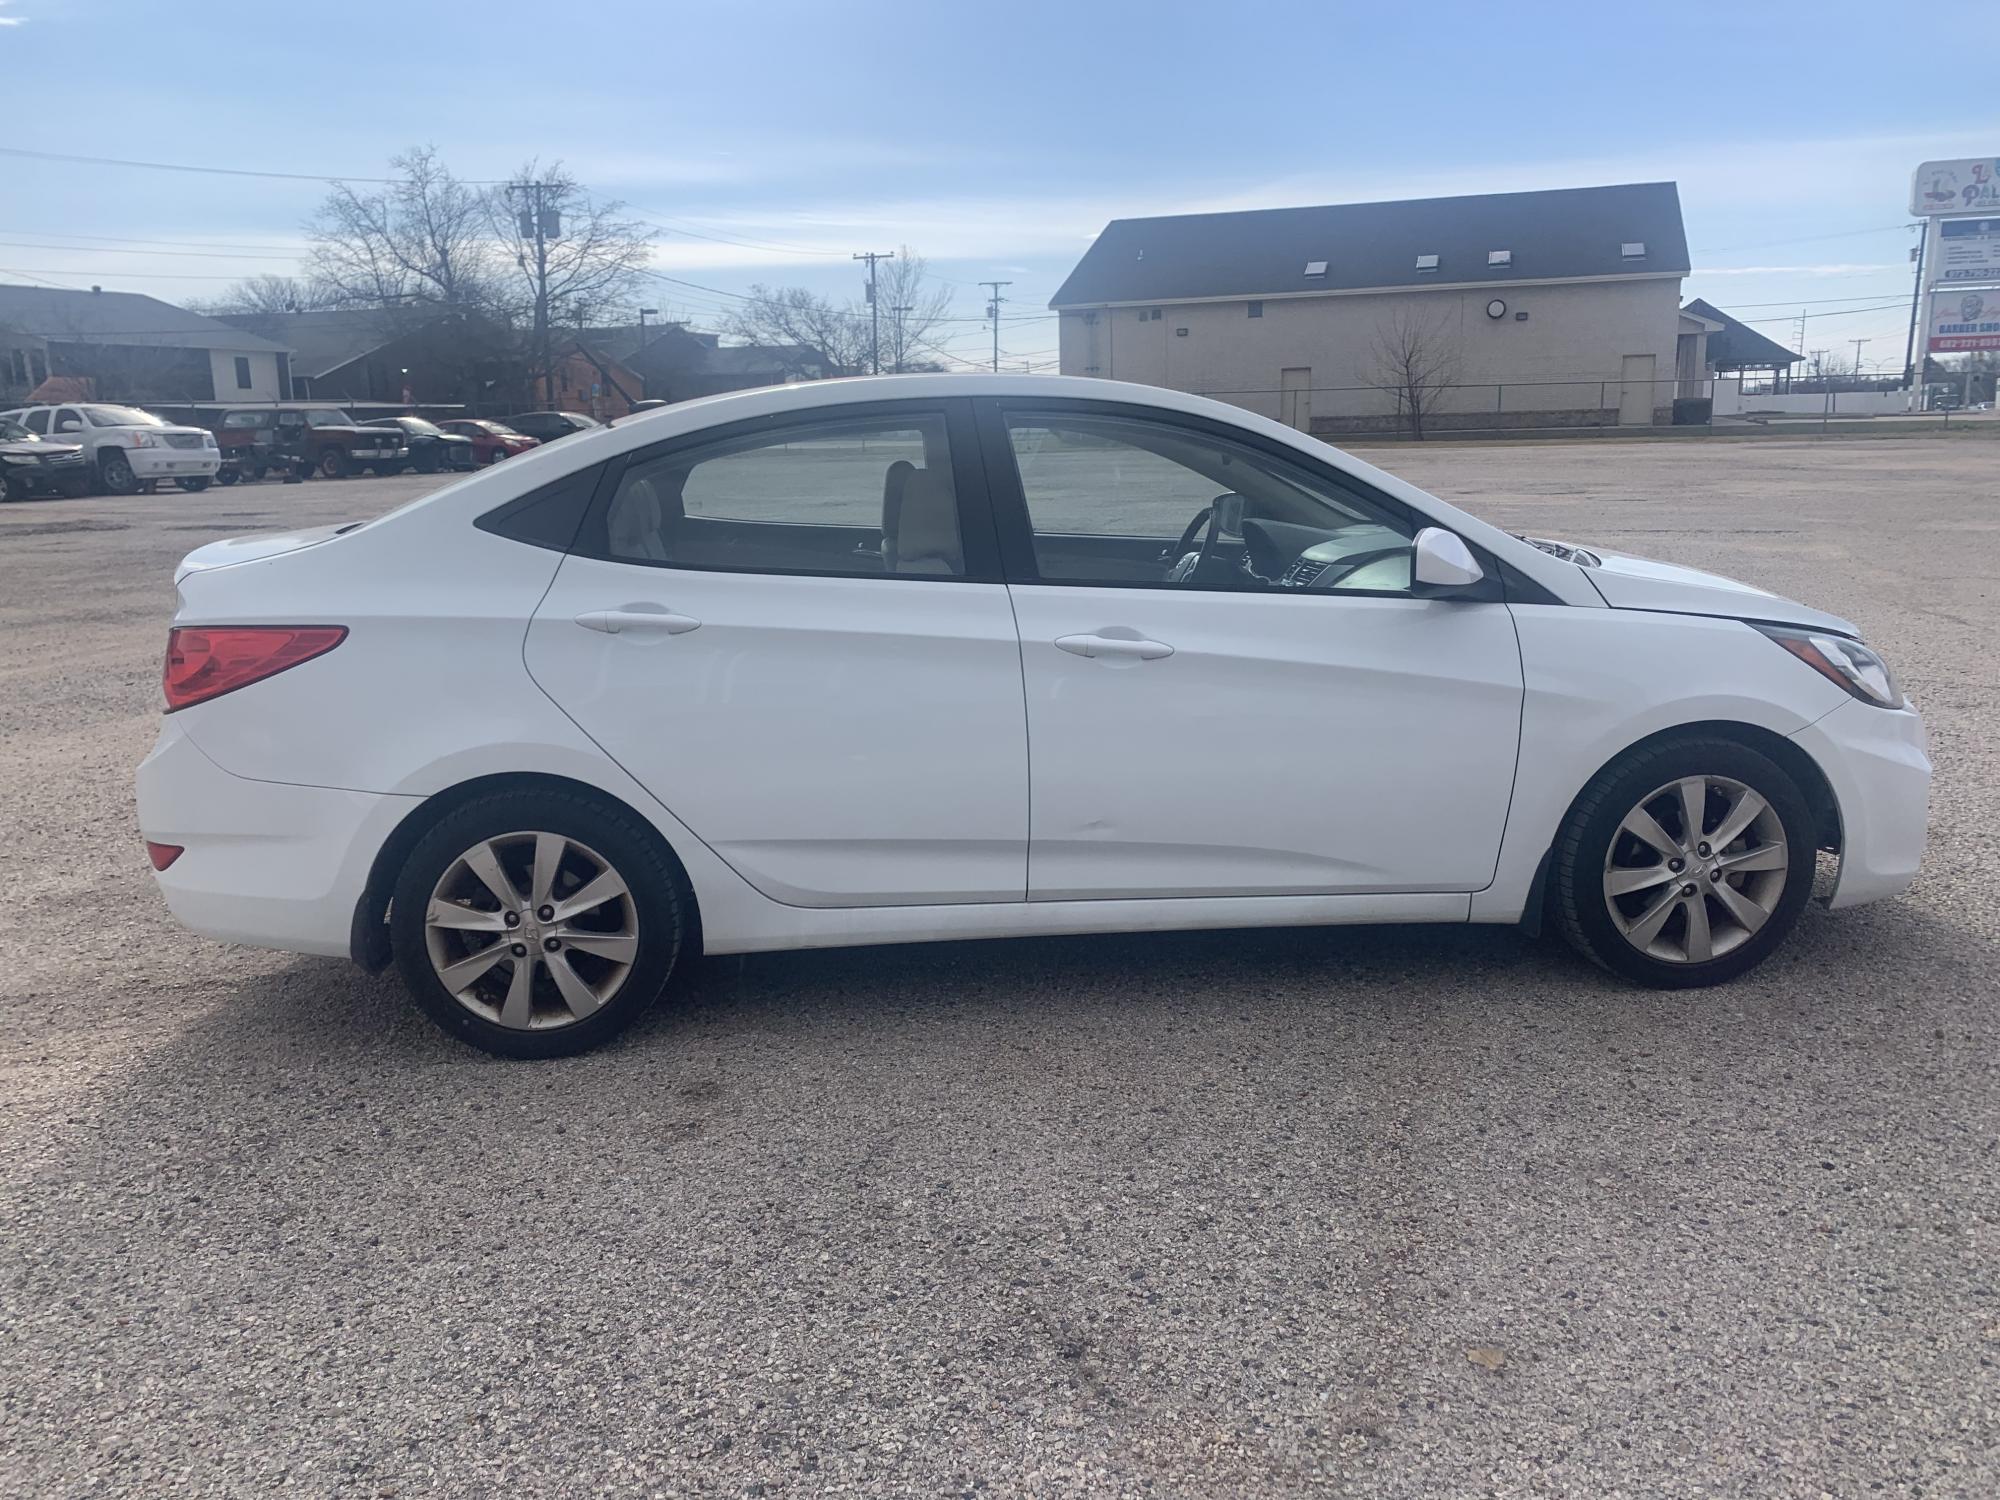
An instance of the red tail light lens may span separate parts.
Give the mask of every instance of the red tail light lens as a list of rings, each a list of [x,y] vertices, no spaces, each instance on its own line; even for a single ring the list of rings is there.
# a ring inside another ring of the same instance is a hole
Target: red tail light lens
[[[177,627],[170,631],[163,681],[168,713],[207,700],[269,677],[334,649],[349,633],[343,626],[241,626],[233,627]]]
[[[147,840],[146,847],[152,867],[157,871],[164,871],[174,863],[184,851],[184,846],[178,846]]]

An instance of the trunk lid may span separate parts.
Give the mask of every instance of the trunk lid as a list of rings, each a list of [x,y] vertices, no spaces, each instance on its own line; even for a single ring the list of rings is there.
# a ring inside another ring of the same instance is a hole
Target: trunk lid
[[[324,543],[361,525],[357,522],[308,528],[286,532],[256,533],[206,544],[186,555],[176,569],[174,579],[176,585],[193,574],[238,564],[268,559]]]

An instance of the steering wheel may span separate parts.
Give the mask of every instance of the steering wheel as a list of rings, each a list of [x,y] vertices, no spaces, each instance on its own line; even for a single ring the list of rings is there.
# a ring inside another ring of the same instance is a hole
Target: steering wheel
[[[1221,507],[1219,502],[1227,496],[1218,496],[1216,501],[1197,512],[1167,556],[1171,561],[1165,580],[1170,583],[1191,583],[1199,581],[1204,571],[1211,571],[1210,565],[1216,554]],[[1197,534],[1205,527],[1198,550],[1193,550]]]

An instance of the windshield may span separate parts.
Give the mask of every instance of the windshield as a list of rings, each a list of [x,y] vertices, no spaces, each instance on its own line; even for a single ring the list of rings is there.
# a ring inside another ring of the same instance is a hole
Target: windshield
[[[161,427],[169,425],[150,413],[124,406],[88,405],[80,408],[91,425],[99,427],[141,426]]]
[[[393,419],[407,431],[411,432],[429,434],[440,434],[441,429],[424,419],[412,417]]]

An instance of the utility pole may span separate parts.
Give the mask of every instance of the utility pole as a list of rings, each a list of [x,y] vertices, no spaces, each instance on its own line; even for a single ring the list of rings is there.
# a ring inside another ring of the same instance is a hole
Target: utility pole
[[[1909,328],[1906,346],[1906,381],[1910,393],[1906,411],[1921,411],[1922,369],[1916,347],[1921,310],[1931,220],[1927,216],[1912,227],[1919,229],[1919,243],[1912,253],[1915,271]]]
[[[535,298],[534,317],[535,337],[542,380],[544,404],[551,409],[555,407],[551,344],[551,324],[548,294],[548,244],[561,238],[560,212],[547,208],[546,197],[550,184],[538,180],[508,184],[509,196],[516,206],[517,224],[521,239],[533,241]]]
[[[852,255],[851,259],[866,261],[868,265],[868,277],[866,299],[869,305],[871,322],[871,373],[880,374],[879,351],[879,312],[877,304],[876,269],[877,261],[895,258],[895,252],[881,253],[865,252]]]
[[[1013,284],[1009,281],[994,280],[977,283],[990,289],[990,298],[986,314],[992,322],[992,372],[999,373],[999,328],[1001,303],[1006,300],[1001,293],[1001,288]]]
[[[1872,341],[1872,337],[1852,338],[1848,342],[1853,343],[1855,350],[1854,373],[1857,378],[1862,374],[1862,361],[1861,346]]]
[[[639,350],[643,351],[646,345],[646,320],[648,316],[658,316],[658,309],[641,307],[638,311],[639,323]]]

